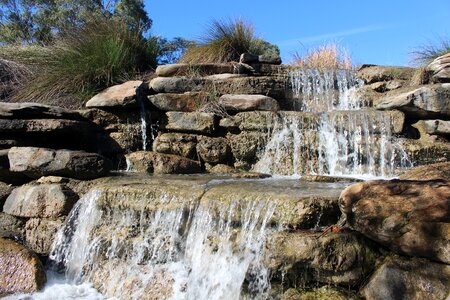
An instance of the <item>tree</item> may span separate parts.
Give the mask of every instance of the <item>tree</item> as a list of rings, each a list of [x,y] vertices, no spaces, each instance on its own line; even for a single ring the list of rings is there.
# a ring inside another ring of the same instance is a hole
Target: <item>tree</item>
[[[196,45],[195,41],[185,39],[180,37],[176,37],[171,40],[162,37],[158,37],[158,44],[159,48],[158,57],[158,64],[169,64],[176,63],[183,55],[189,47]]]
[[[0,43],[7,44],[11,44],[38,43],[44,45],[50,44],[58,34],[62,34],[66,31],[81,27],[91,19],[99,16],[116,17],[123,19],[131,29],[146,31],[151,27],[152,22],[144,9],[144,5],[142,0],[116,0],[112,2],[99,0],[0,0]]]

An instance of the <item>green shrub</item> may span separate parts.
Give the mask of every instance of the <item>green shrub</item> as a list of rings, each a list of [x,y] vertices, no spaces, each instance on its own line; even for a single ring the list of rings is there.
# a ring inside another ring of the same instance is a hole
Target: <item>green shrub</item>
[[[422,66],[426,65],[430,63],[436,58],[445,54],[450,53],[450,39],[445,38],[441,38],[436,42],[428,42],[428,43],[418,47],[412,52],[412,63],[417,65]]]
[[[266,42],[256,37],[254,31],[252,24],[239,19],[221,21],[213,20],[204,35],[200,39],[197,45],[189,47],[181,59],[181,62],[190,63],[220,63],[234,61],[238,61],[241,53],[252,53],[258,55],[263,54],[268,47]]]
[[[33,72],[31,77],[13,96],[14,100],[58,104],[64,106],[80,106],[90,97],[99,91],[111,85],[118,83],[156,66],[156,56],[158,52],[158,47],[155,39],[144,39],[140,32],[131,31],[124,22],[114,18],[100,18],[89,22],[82,28],[76,29],[56,40],[55,44],[50,46],[18,46],[0,47],[0,57],[14,60],[28,65]]]

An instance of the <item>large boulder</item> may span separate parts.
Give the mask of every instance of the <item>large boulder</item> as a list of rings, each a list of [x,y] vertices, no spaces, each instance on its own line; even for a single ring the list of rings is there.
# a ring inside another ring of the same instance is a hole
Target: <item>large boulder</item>
[[[0,239],[0,295],[12,293],[27,293],[34,292],[42,288],[46,282],[46,275],[42,264],[35,254],[19,244],[15,242],[1,238]]]
[[[274,99],[270,97],[263,95],[247,95],[231,94],[222,95],[219,99],[219,104],[223,106],[226,110],[230,112],[251,111],[257,110],[268,111],[278,111],[279,107],[278,102]]]
[[[437,119],[442,118],[446,119],[450,118],[450,83],[443,84],[439,84],[423,86],[421,87],[399,93],[396,90],[395,93],[388,93],[380,102],[377,106],[377,109],[384,110],[389,110],[396,109],[404,112],[407,116],[422,119]]]
[[[450,82],[450,53],[447,53],[433,60],[426,68],[426,70],[430,73],[431,79],[434,82]]]
[[[198,109],[205,100],[207,98],[207,94],[203,92],[187,92],[182,94],[166,93],[162,93],[154,95],[148,96],[149,101],[158,109],[164,111],[173,111],[192,112]]]
[[[195,75],[198,76],[202,76],[214,74],[233,73],[236,71],[236,67],[232,64],[216,63],[218,64],[213,63],[197,64],[177,63],[179,64],[171,64],[158,66],[156,70],[156,75],[161,77],[184,76],[191,76]]]
[[[229,161],[231,157],[231,150],[229,142],[226,138],[220,138],[222,137],[215,138],[200,136],[196,147],[198,154],[203,161],[212,164],[225,163]]]
[[[65,218],[48,219],[32,218],[27,221],[25,225],[25,234],[26,244],[30,249],[36,253],[43,255],[47,255],[50,253],[53,242],[60,227],[63,225]]]
[[[167,119],[166,119],[164,124],[162,124],[163,129],[184,132],[201,133],[210,134],[214,132],[218,126],[218,122],[214,114],[210,113],[198,112],[167,112],[166,115]]]
[[[18,172],[14,172],[10,171],[10,165],[8,157],[9,149],[3,149],[5,150],[0,150],[0,181],[10,184],[17,185],[19,185],[30,181],[31,179],[23,174]]]
[[[171,154],[177,155],[185,157],[192,159],[197,159],[196,144],[197,146],[197,135],[180,133],[160,133],[153,143],[153,151],[160,153]]]
[[[20,240],[24,240],[25,232],[25,220],[5,213],[0,212],[0,237],[11,238],[9,239]]]
[[[416,258],[410,259],[394,256],[385,258],[383,263],[376,271],[365,286],[360,292],[364,299],[371,300],[400,299],[420,299],[439,300],[448,299],[450,291],[450,266],[448,265],[431,262],[425,259],[418,259]]]
[[[126,155],[126,158],[130,166],[130,171],[143,172],[158,174],[184,174],[201,173],[201,168],[199,162],[180,156],[168,154],[164,154],[148,151],[138,151]]]
[[[450,264],[450,244],[448,239],[450,232],[450,181],[405,181],[393,180],[391,181],[369,181],[353,185],[345,189],[341,194],[339,201],[341,210],[345,217],[348,226],[394,251],[412,256],[424,257]]]
[[[362,65],[358,70],[357,77],[363,79],[366,84],[371,84],[377,82],[388,81],[396,79],[405,80],[410,80],[415,72],[414,68],[405,67],[389,66],[367,65]]]
[[[49,218],[60,217],[68,214],[76,201],[78,197],[73,191],[60,184],[41,184],[37,185],[24,185],[13,190],[5,202],[3,211],[13,216],[31,218],[35,217],[40,218]]]
[[[83,151],[57,150],[45,148],[27,147],[14,147],[9,150],[8,155],[10,166],[10,170],[14,172],[21,172],[32,178],[38,178],[42,176],[51,175],[65,176],[80,179],[92,179],[104,176],[111,170],[111,164],[107,159],[100,155],[95,153],[88,153]]]
[[[37,103],[31,103],[27,102],[21,103],[16,103],[0,102],[0,118],[13,119],[63,119],[78,120],[82,119],[81,115],[76,111],[74,111],[55,106],[51,106]]]
[[[407,171],[399,177],[402,180],[417,180],[422,181],[431,180],[443,180],[450,181],[450,162],[443,162],[441,163],[431,164],[418,167],[412,169]]]
[[[112,86],[104,90],[98,94],[92,97],[85,105],[86,107],[91,108],[102,108],[125,107],[137,107],[138,105],[137,99],[141,86],[143,82],[138,80],[133,81],[128,81],[122,84]]]

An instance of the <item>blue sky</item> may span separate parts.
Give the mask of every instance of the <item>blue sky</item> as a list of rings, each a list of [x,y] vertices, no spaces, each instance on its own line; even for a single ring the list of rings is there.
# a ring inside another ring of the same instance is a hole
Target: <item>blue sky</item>
[[[442,37],[450,38],[450,0],[380,0],[376,1],[324,0],[271,1],[229,0],[225,1],[205,0],[145,0],[145,6],[154,23],[151,34],[172,38],[178,36],[195,40],[204,30],[209,20],[240,17],[253,23],[257,34],[270,42],[278,45],[284,62],[289,61],[295,51],[301,52],[308,48],[326,42],[337,41],[349,51],[355,64],[368,63],[390,65],[409,65],[411,56],[410,52],[416,47],[430,41],[435,41]]]

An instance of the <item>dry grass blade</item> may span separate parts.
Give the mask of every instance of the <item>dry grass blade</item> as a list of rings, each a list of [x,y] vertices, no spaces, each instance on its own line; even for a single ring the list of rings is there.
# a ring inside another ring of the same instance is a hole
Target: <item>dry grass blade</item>
[[[23,64],[9,60],[0,58],[0,99],[8,98],[11,93],[13,93],[22,86],[27,79],[33,74],[30,68]]]
[[[331,69],[352,69],[351,59],[348,53],[345,48],[341,47],[336,43],[329,43],[314,48],[312,49],[308,49],[303,55],[297,52],[294,54],[293,59],[290,65],[297,67],[308,68]]]
[[[436,58],[445,54],[450,53],[450,39],[444,38],[440,38],[438,42],[428,42],[428,43],[418,47],[418,48],[411,52],[412,57],[411,62],[418,66],[424,66],[432,62]]]

